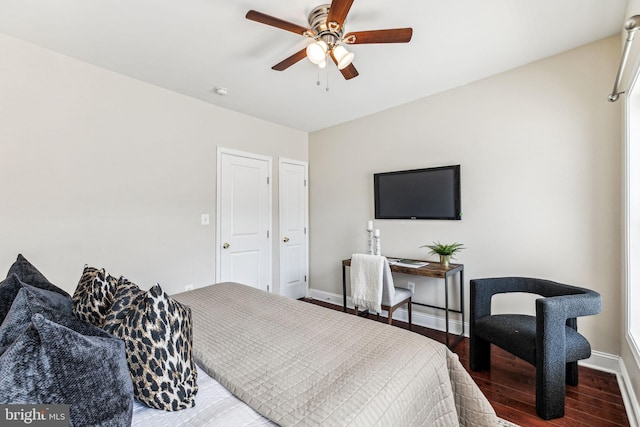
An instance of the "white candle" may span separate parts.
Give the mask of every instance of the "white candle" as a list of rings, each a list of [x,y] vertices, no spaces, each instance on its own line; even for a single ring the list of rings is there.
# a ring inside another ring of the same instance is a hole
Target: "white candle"
[[[369,220],[367,224],[367,231],[372,231],[373,229],[373,221],[371,220]]]
[[[374,231],[374,235],[375,237],[379,237],[380,235],[380,231],[379,229],[375,229]]]

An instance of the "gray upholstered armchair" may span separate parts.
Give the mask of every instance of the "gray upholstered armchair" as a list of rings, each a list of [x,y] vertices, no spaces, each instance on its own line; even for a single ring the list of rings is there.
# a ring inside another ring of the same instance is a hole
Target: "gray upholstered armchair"
[[[578,370],[577,361],[591,356],[591,348],[589,342],[577,332],[577,317],[598,314],[601,309],[601,298],[599,294],[591,290],[540,279],[515,277],[476,279],[470,281],[470,366],[473,371],[490,370],[490,344],[492,343],[536,366],[536,412],[542,419],[550,419],[564,416],[565,384],[578,385]],[[545,298],[536,299],[536,316],[516,314],[491,315],[491,299],[494,294],[522,292],[540,295]]]

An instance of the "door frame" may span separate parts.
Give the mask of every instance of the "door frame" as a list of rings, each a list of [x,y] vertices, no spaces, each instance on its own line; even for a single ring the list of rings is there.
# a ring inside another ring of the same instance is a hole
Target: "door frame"
[[[267,220],[269,237],[269,243],[267,246],[267,256],[268,260],[267,264],[268,286],[269,292],[273,292],[273,251],[272,247],[273,223],[273,195],[272,178],[273,174],[272,157],[218,146],[217,148],[216,175],[216,219],[215,242],[215,280],[218,284],[221,280],[221,250],[222,243],[220,238],[221,234],[221,189],[222,181],[221,176],[222,172],[221,163],[223,155],[228,155],[248,158],[267,162],[268,166],[268,182],[269,186],[268,197],[268,216]]]
[[[282,291],[283,253],[283,247],[280,241],[282,230],[282,225],[283,221],[282,214],[283,210],[282,205],[282,194],[284,194],[283,187],[282,170],[283,164],[292,164],[304,167],[305,193],[305,227],[306,231],[304,239],[305,253],[305,291],[305,298],[309,293],[309,233],[309,191],[308,162],[280,157],[278,161],[279,186],[278,191],[279,198],[278,227],[280,234],[278,238],[279,266],[279,272],[278,293],[282,295]]]

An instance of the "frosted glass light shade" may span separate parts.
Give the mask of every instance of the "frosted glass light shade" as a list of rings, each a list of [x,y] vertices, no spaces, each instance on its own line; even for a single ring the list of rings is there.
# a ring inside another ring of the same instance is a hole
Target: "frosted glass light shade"
[[[336,60],[338,68],[341,70],[350,65],[354,57],[355,56],[353,52],[349,52],[341,45],[337,45],[333,50],[333,54]]]
[[[307,56],[310,61],[318,66],[322,61],[325,61],[326,54],[328,47],[325,41],[319,40],[311,43],[307,46],[306,51]]]

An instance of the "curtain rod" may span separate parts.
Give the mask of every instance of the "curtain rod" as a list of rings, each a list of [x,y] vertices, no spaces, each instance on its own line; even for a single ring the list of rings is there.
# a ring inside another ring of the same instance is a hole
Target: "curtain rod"
[[[610,102],[615,102],[624,91],[619,91],[619,87],[625,67],[632,42],[636,32],[640,27],[640,15],[634,15],[625,22],[624,28],[627,32],[627,37],[625,42],[621,59],[618,71],[611,94],[607,97]]]

